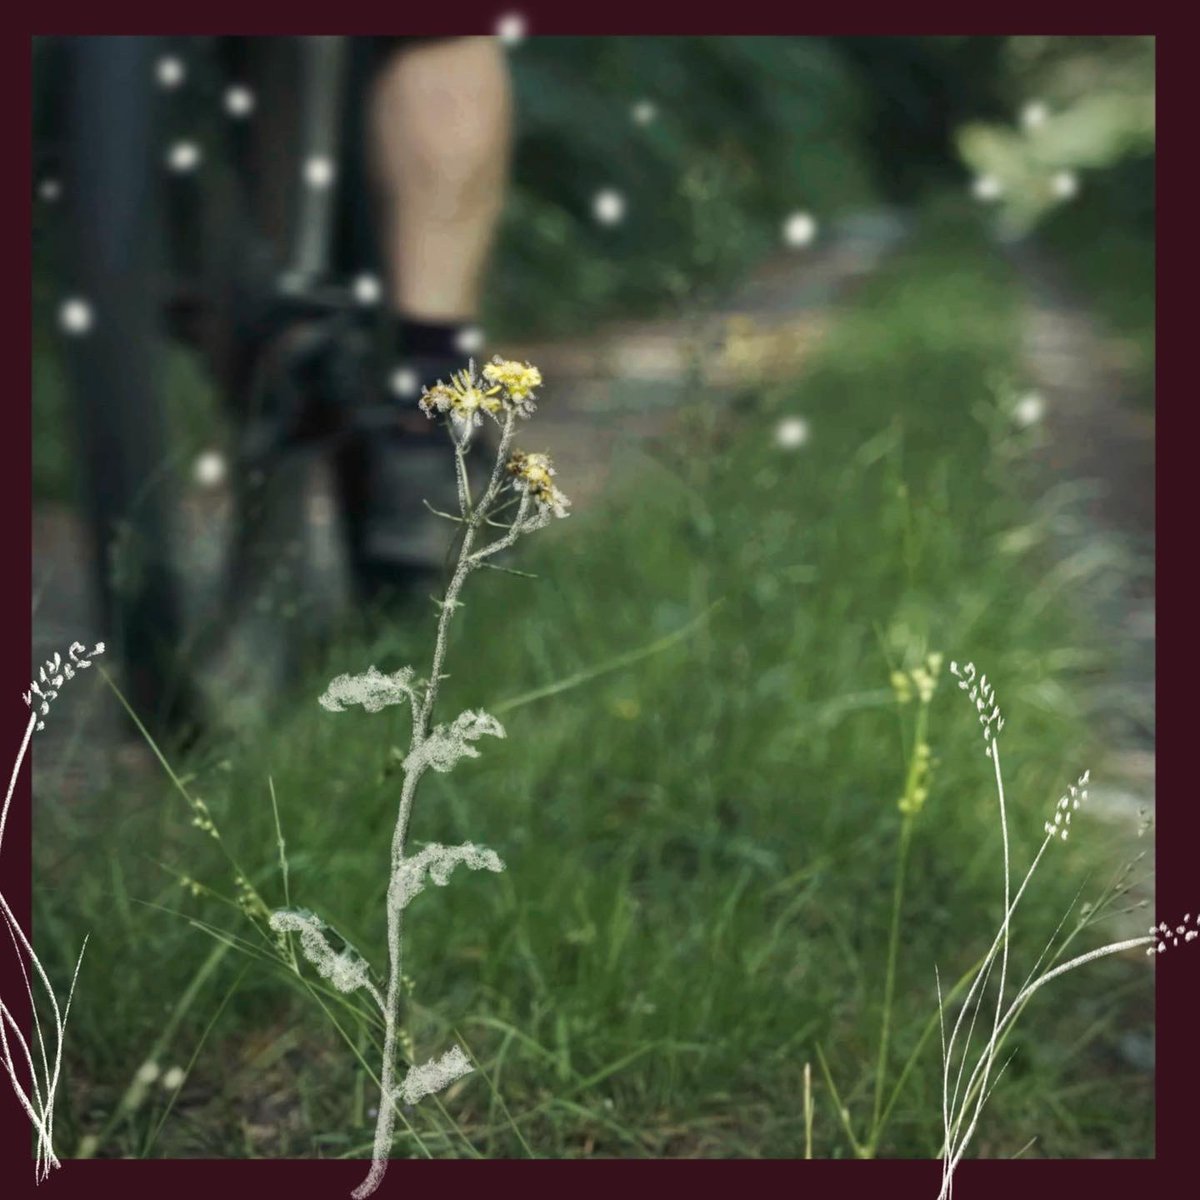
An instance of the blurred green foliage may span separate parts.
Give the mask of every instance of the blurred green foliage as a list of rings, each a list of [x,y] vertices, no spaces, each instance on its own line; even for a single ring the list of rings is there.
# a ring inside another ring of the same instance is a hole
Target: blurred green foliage
[[[891,202],[910,203],[937,186],[956,185],[961,177],[961,165],[953,149],[956,130],[966,121],[995,118],[1004,112],[1004,53],[1010,38],[974,36],[900,37],[836,37],[829,41],[852,70],[854,85],[862,95],[867,121],[865,128],[874,184],[880,195]]]
[[[1002,75],[1010,106],[1007,122],[966,123],[957,135],[962,156],[977,175],[991,176],[1002,188],[1001,208],[1005,225],[1015,233],[1023,233],[1048,215],[1066,196],[1055,192],[1053,180],[1060,171],[1077,175],[1079,187],[1090,187],[1096,172],[1153,154],[1155,135],[1155,51],[1152,37],[1016,37],[1005,40]]]
[[[1154,400],[1155,328],[1155,40],[1151,37],[1038,37],[1005,38],[1002,79],[1009,111],[1004,123],[968,123],[957,134],[963,160],[980,176],[990,176],[998,186],[999,226],[1013,236],[1037,230],[1038,240],[1065,267],[1082,300],[1123,342],[1123,382],[1134,402],[1151,408]],[[1071,180],[1065,191],[1054,192],[1055,176]]]
[[[864,90],[829,39],[724,37],[720,38],[535,38],[513,55],[519,124],[513,188],[492,286],[493,328],[523,330],[577,328],[601,310],[638,311],[693,297],[696,289],[739,273],[777,243],[782,222],[797,209],[823,216],[872,199]],[[591,209],[595,193],[611,188],[625,195],[627,209],[623,222],[606,227],[596,222]],[[634,120],[634,106],[648,101],[655,116],[642,126]]]

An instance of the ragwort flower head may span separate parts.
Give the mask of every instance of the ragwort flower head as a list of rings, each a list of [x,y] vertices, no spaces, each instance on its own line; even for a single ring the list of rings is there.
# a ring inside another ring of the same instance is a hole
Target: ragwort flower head
[[[494,417],[505,407],[501,388],[498,384],[487,388],[476,374],[474,360],[470,360],[467,368],[453,374],[448,384],[441,381],[426,389],[418,404],[431,418],[435,412],[447,414],[463,431],[482,425],[482,414],[486,413]]]
[[[534,390],[542,385],[543,380],[539,369],[531,364],[502,359],[498,354],[490,363],[484,366],[482,374],[486,381],[503,389],[505,398],[518,415],[528,417],[534,410]]]
[[[537,367],[496,357],[478,375],[473,358],[467,368],[453,374],[449,383],[438,382],[424,391],[419,404],[429,417],[439,413],[448,414],[460,430],[469,430],[482,424],[482,415],[487,414],[500,423],[502,413],[509,412],[527,419],[535,410],[534,389],[542,385],[542,376]]]
[[[516,491],[529,495],[543,512],[552,512],[555,516],[564,517],[569,515],[566,510],[570,503],[569,499],[557,488],[552,479],[556,472],[548,455],[541,453],[528,454],[518,450],[512,454],[507,468],[512,477],[512,485]]]

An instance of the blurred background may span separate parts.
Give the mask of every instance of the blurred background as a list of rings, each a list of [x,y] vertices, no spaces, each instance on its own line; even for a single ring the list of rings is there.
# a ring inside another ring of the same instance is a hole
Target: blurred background
[[[1027,899],[1017,969],[1024,978],[1072,900],[1092,904],[1113,876],[1136,881],[1105,918],[1112,936],[1141,931],[1150,899],[1154,781],[1154,42],[1140,37],[527,38],[513,21],[500,32],[516,96],[514,159],[480,317],[484,352],[535,362],[547,382],[526,442],[552,453],[574,514],[523,546],[518,565],[539,577],[474,576],[451,650],[446,710],[481,706],[502,716],[510,737],[423,791],[414,837],[487,843],[509,864],[504,876],[457,880],[413,908],[408,1029],[422,1060],[457,1033],[487,1073],[415,1112],[394,1153],[443,1156],[802,1156],[804,1065],[814,1073],[814,1155],[936,1156],[941,1130],[934,966],[954,980],[987,948],[1001,903],[995,802],[972,715],[943,670],[926,716],[935,767],[912,837],[882,1124],[873,1105],[892,888],[917,709],[890,681],[936,654],[979,663],[1000,693],[1015,861],[1029,861],[1060,790],[1091,767],[1091,811]],[[314,702],[332,675],[428,662],[432,604],[364,614],[349,589],[326,440],[286,406],[263,425],[237,347],[260,293],[318,307],[343,346],[371,346],[380,267],[360,168],[331,147],[329,179],[293,152],[299,114],[351,147],[362,104],[296,69],[305,39],[127,39],[142,86],[105,88],[124,68],[34,39],[34,666],[74,642],[106,641],[109,668],[174,774],[174,782],[98,671],[73,682],[34,743],[36,945],[61,982],[90,935],[70,1026],[62,1156],[361,1157],[370,1152],[376,1031],[355,1012],[321,1004],[265,954],[259,901],[317,908],[378,963],[401,714],[326,714]],[[1137,955],[1096,965],[1029,1008],[973,1149],[984,1156],[1136,1157],[1153,1155],[1153,975]],[[211,668],[210,643],[253,608],[253,672]],[[330,253],[307,278],[280,273],[316,220]],[[247,546],[244,496],[265,478],[279,488]],[[285,554],[299,557],[302,584],[272,593],[266,583]],[[187,795],[202,797],[221,837],[198,832]]]

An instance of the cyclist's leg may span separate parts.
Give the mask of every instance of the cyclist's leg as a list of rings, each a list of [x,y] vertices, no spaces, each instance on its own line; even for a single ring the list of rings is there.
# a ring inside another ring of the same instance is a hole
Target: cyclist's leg
[[[493,37],[443,39],[392,54],[380,70],[372,91],[369,121],[372,166],[384,205],[382,237],[389,274],[389,298],[394,312],[421,322],[448,323],[476,317],[484,268],[502,208],[508,170],[511,118],[510,86],[504,51]]]
[[[446,538],[443,524],[429,517],[421,500],[455,506],[453,480],[446,470],[444,437],[415,406],[422,387],[466,365],[467,356],[479,349],[464,337],[477,319],[482,279],[503,203],[510,149],[511,101],[506,61],[500,47],[491,38],[438,38],[434,39],[372,39],[369,54],[374,61],[364,113],[365,154],[376,205],[375,220],[391,328],[390,391],[400,403],[396,434],[364,436],[340,455],[339,467],[352,557],[360,585],[369,597],[388,584],[404,586],[442,562]]]

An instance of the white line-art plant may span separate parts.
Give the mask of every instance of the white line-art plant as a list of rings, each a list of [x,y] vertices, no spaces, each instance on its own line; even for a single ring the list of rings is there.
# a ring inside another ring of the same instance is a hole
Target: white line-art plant
[[[1085,771],[1065,792],[1044,824],[1044,840],[1014,893],[1012,885],[1008,820],[998,738],[1005,723],[986,675],[979,676],[972,662],[961,668],[953,661],[949,667],[976,710],[983,733],[986,756],[992,761],[1003,847],[1004,913],[1000,927],[975,973],[948,1037],[940,976],[937,983],[943,1066],[943,1115],[942,1180],[937,1200],[951,1199],[955,1172],[977,1128],[981,1113],[1006,1064],[994,1071],[1003,1042],[1033,994],[1054,979],[1099,958],[1145,946],[1145,954],[1157,957],[1169,948],[1195,941],[1200,934],[1200,915],[1187,914],[1174,927],[1163,922],[1149,929],[1147,934],[1107,944],[1054,965],[1074,935],[1100,917],[1113,901],[1128,893],[1131,864],[1095,905],[1089,908],[1052,955],[1052,948],[1067,919],[1065,915],[1054,935],[1010,1001],[1006,1003],[1012,918],[1033,875],[1051,845],[1068,840],[1073,815],[1087,802],[1090,771]],[[999,962],[998,985],[986,1040],[967,1071],[971,1040],[990,976]]]
[[[66,1023],[86,942],[80,949],[67,998],[61,1008],[47,974],[5,897],[0,893],[0,907],[16,954],[32,1013],[32,1028],[37,1041],[38,1064],[10,1006],[0,998],[0,1052],[19,1103],[31,1120],[36,1133],[35,1180],[39,1183],[48,1177],[50,1170],[61,1165],[53,1149],[54,1105],[60,1080]],[[66,660],[57,652],[43,663],[23,698],[31,713],[11,774],[0,818],[0,848],[16,784],[34,733],[44,728],[44,719],[66,682],[93,665],[90,659],[104,652],[104,643],[98,643],[89,653],[79,641],[69,647]],[[50,1055],[30,973],[24,959],[28,958],[34,976],[47,995],[53,1019],[55,1044]],[[21,1068],[30,1076],[28,1088],[22,1083]]]
[[[454,1045],[438,1059],[411,1066],[403,1080],[396,1081],[396,1055],[402,980],[403,921],[408,904],[425,888],[427,878],[444,886],[457,866],[500,872],[504,865],[495,851],[469,843],[457,846],[429,845],[413,856],[405,852],[417,787],[427,771],[449,772],[461,758],[480,756],[475,744],[484,736],[505,737],[501,723],[487,712],[466,710],[448,723],[433,723],[447,649],[449,627],[468,576],[477,569],[495,566],[495,557],[522,537],[568,514],[569,502],[554,482],[555,469],[546,454],[523,452],[512,447],[517,422],[533,414],[535,394],[543,379],[535,366],[496,358],[477,372],[473,361],[445,383],[426,389],[420,403],[429,418],[445,416],[456,468],[459,514],[437,513],[461,526],[457,559],[439,611],[429,676],[420,680],[411,666],[387,675],[371,666],[367,673],[335,677],[319,700],[323,707],[335,713],[357,705],[372,713],[394,704],[409,704],[412,714],[410,744],[402,765],[403,775],[392,842],[386,903],[388,965],[385,990],[375,987],[366,961],[348,946],[333,947],[322,919],[305,910],[286,909],[274,911],[269,922],[278,936],[298,935],[303,954],[322,977],[343,993],[364,989],[382,1012],[385,1033],[380,1078],[381,1093],[370,1172],[352,1195],[359,1200],[375,1192],[386,1170],[398,1106],[437,1092],[473,1069],[461,1047]],[[499,426],[499,442],[489,480],[481,496],[472,497],[465,460],[470,438],[486,416]]]

